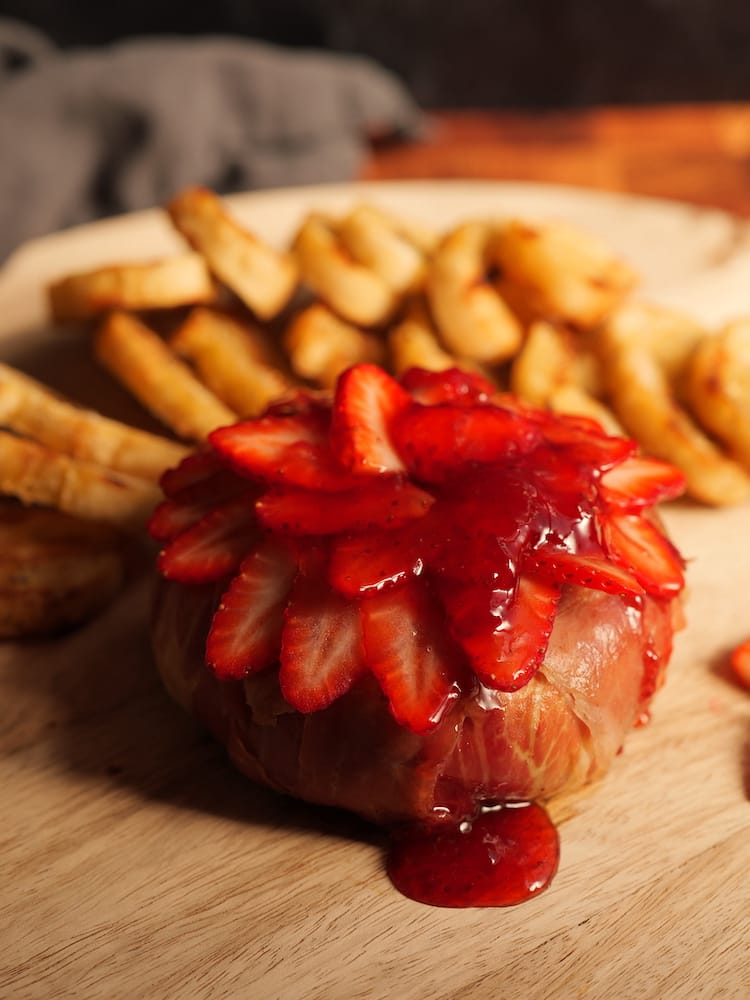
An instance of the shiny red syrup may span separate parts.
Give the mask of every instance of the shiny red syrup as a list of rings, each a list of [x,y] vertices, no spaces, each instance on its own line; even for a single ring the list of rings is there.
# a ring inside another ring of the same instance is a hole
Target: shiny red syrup
[[[394,886],[408,898],[428,905],[455,908],[512,906],[536,896],[550,884],[557,870],[559,859],[559,838],[555,827],[545,810],[535,802],[482,810],[474,819],[448,828],[416,826],[403,829],[393,835],[387,862],[387,872]]]

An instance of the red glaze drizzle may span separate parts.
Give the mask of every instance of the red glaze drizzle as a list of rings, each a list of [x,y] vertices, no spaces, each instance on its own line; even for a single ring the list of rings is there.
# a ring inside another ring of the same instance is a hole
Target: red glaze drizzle
[[[535,803],[483,808],[475,818],[456,825],[432,827],[416,826],[399,830],[393,834],[387,862],[387,872],[394,886],[408,898],[428,905],[454,908],[511,906],[525,901],[539,894],[550,884],[557,870],[559,858],[559,841],[556,828],[544,809]]]

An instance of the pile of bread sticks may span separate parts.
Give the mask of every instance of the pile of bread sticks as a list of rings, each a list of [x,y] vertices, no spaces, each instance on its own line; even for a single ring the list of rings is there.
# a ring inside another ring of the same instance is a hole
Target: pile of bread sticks
[[[302,220],[288,247],[270,246],[237,219],[217,194],[193,187],[176,196],[165,210],[186,244],[185,251],[161,260],[114,264],[60,279],[48,291],[53,322],[79,324],[91,333],[94,357],[164,425],[164,436],[146,433],[77,406],[9,366],[0,367],[0,494],[55,509],[75,518],[126,526],[141,525],[158,498],[158,476],[217,427],[261,413],[268,404],[301,385],[327,391],[343,369],[362,361],[375,362],[398,374],[413,366],[436,370],[457,366],[480,371],[502,390],[511,390],[536,406],[595,419],[611,433],[634,436],[646,452],[671,461],[684,470],[692,498],[713,505],[738,503],[750,496],[750,319],[739,320],[719,331],[707,330],[687,316],[637,298],[637,275],[606,244],[563,223],[507,219],[470,219],[437,234],[372,204],[357,204],[337,218],[314,211]]]

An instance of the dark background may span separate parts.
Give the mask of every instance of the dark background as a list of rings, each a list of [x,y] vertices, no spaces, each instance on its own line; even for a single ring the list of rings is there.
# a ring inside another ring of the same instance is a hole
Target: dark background
[[[196,5],[160,0],[131,0],[113,5],[104,0],[69,3],[64,0],[0,0],[0,14],[21,19],[47,32],[59,46],[98,45],[137,35],[227,33],[248,36],[292,46],[306,46],[368,55],[396,72],[424,107],[548,107],[614,103],[731,100],[750,99],[750,0],[479,0],[208,0]]]

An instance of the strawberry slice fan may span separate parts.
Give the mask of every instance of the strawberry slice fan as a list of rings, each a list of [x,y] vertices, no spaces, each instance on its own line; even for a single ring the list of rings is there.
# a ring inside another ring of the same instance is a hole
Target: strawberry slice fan
[[[379,821],[416,821],[399,829],[389,865],[390,878],[409,896],[442,905],[505,905],[541,891],[557,868],[551,826],[517,805],[598,776],[621,744],[622,731],[642,717],[662,679],[683,582],[683,560],[662,529],[652,507],[684,491],[683,474],[664,462],[639,455],[632,440],[607,436],[593,421],[534,410],[472,373],[411,370],[398,381],[374,365],[358,365],[341,375],[331,401],[303,391],[272,405],[263,416],[213,431],[208,446],[163,476],[164,500],[151,517],[150,531],[163,545],[157,566],[167,585],[209,594],[210,621],[192,707],[212,697],[214,730],[227,743],[229,712],[243,733],[244,769],[254,778],[313,801],[345,806]],[[276,777],[274,762],[292,752],[277,744],[283,729],[299,755],[314,743],[322,769],[341,757],[351,793],[332,793],[300,763],[295,777]],[[517,862],[499,890],[490,888],[485,847],[478,862],[464,834],[471,828]],[[640,650],[633,680],[601,680],[598,661],[618,645]],[[597,612],[611,622],[614,636],[586,660],[587,635]],[[270,737],[255,698],[261,682],[274,691],[274,733]],[[437,880],[413,860],[452,856],[451,873]],[[353,718],[342,735],[359,745],[334,752],[329,745],[345,714]],[[424,836],[438,827],[441,847],[429,850],[413,838]],[[328,720],[325,741],[318,732],[317,718]],[[595,712],[606,717],[598,733]],[[391,791],[373,790],[387,780]],[[587,663],[592,676],[581,686]]]

